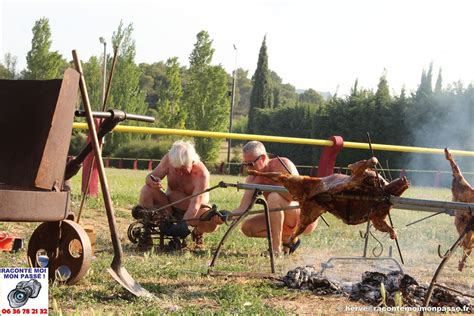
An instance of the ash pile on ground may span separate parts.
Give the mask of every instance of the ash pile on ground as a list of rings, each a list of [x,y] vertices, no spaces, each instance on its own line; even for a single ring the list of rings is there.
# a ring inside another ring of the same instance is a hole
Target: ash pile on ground
[[[339,282],[336,280],[329,280],[316,271],[313,266],[304,266],[288,271],[287,275],[282,278],[283,283],[288,287],[292,289],[309,290],[313,292],[317,295],[342,295],[347,296],[350,300],[357,301],[375,306],[379,306],[382,301],[381,284],[384,284],[386,296],[385,303],[388,306],[396,306],[396,293],[400,293],[404,306],[418,307],[423,306],[424,298],[429,285],[421,285],[412,277],[399,271],[393,271],[386,274],[378,272],[363,272],[361,281],[352,283],[348,282]],[[474,302],[466,297],[456,295],[441,288],[435,287],[430,304],[433,307],[468,307],[470,311],[474,310]]]

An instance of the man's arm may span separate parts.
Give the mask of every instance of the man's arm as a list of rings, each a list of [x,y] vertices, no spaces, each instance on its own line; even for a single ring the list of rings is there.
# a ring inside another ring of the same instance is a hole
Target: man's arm
[[[183,219],[190,219],[198,217],[198,212],[201,207],[203,203],[209,200],[209,193],[207,192],[203,194],[200,194],[190,199],[188,208],[185,213]],[[198,175],[197,174],[195,179],[193,179],[194,183],[194,189],[192,195],[202,192],[209,188],[210,178],[209,172],[205,171],[201,171]]]
[[[242,213],[247,209],[250,204],[251,203],[254,192],[254,190],[245,190],[242,198],[239,207],[233,210],[232,212],[234,215],[238,215]],[[250,184],[256,184],[256,177],[254,176],[247,176],[245,183]]]
[[[152,188],[162,189],[163,187],[161,183],[161,180],[166,176],[168,172],[169,162],[168,154],[166,154],[155,169],[150,173],[146,176],[145,181],[146,185],[150,186]]]

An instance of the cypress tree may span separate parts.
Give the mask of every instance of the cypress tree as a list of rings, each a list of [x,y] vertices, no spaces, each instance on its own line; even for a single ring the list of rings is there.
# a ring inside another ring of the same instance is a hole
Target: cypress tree
[[[433,93],[432,84],[432,77],[433,65],[431,62],[428,72],[424,71],[423,69],[420,85],[416,93],[416,98],[418,99],[429,96]]]
[[[255,122],[256,124],[256,119],[257,109],[271,108],[272,102],[272,91],[269,80],[268,59],[266,43],[266,37],[265,35],[260,49],[258,62],[257,64],[257,68],[252,78],[252,90],[250,98],[250,104],[248,124],[248,133],[254,133],[256,129]]]
[[[435,86],[435,88],[434,92],[437,94],[441,94],[442,92],[442,71],[440,68],[437,79]]]

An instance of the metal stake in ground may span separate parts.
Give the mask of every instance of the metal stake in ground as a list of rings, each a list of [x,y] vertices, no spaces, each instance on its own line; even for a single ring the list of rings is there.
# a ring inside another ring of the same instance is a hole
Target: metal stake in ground
[[[383,191],[384,191],[381,183],[380,180],[376,166],[374,164],[374,169],[376,176],[377,181],[379,189],[384,193]],[[401,261],[403,265],[404,263],[404,262],[401,250],[399,245],[398,238],[399,237],[395,238],[395,241],[400,258]],[[367,135],[369,147],[372,154],[372,157],[375,157],[374,151],[373,150],[370,135],[368,131],[367,134]],[[389,211],[388,214],[388,215],[391,227],[394,228],[392,219]]]

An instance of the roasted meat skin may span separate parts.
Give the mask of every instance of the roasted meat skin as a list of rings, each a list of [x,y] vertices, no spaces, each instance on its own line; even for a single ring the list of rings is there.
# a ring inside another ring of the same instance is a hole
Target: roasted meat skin
[[[474,190],[463,176],[461,171],[451,154],[448,148],[445,148],[445,156],[451,165],[453,178],[451,190],[453,196],[452,200],[454,201],[468,203],[474,203]],[[464,254],[459,262],[458,270],[462,271],[468,256],[470,255],[474,246],[474,232],[471,230],[464,238],[461,244],[464,250]],[[457,230],[460,235],[464,232],[467,224],[472,220],[473,216],[469,211],[456,211],[455,216],[455,225]]]
[[[375,228],[380,231],[389,233],[392,239],[396,239],[396,234],[392,227],[386,222],[386,218],[392,206],[385,201],[379,201],[385,194],[399,196],[410,186],[406,177],[399,178],[389,183],[375,172],[374,168],[378,162],[374,156],[370,160],[363,160],[349,165],[350,175],[335,174],[321,178],[305,176],[284,174],[276,172],[267,172],[249,171],[249,174],[270,178],[286,187],[295,200],[299,202],[301,209],[300,222],[292,236],[292,243],[303,232],[308,225],[312,223],[322,214],[327,211],[339,218],[346,224],[355,225],[371,220]],[[360,199],[338,200],[330,197],[335,194],[340,195],[350,195],[362,198]],[[372,198],[380,198],[378,201]]]

